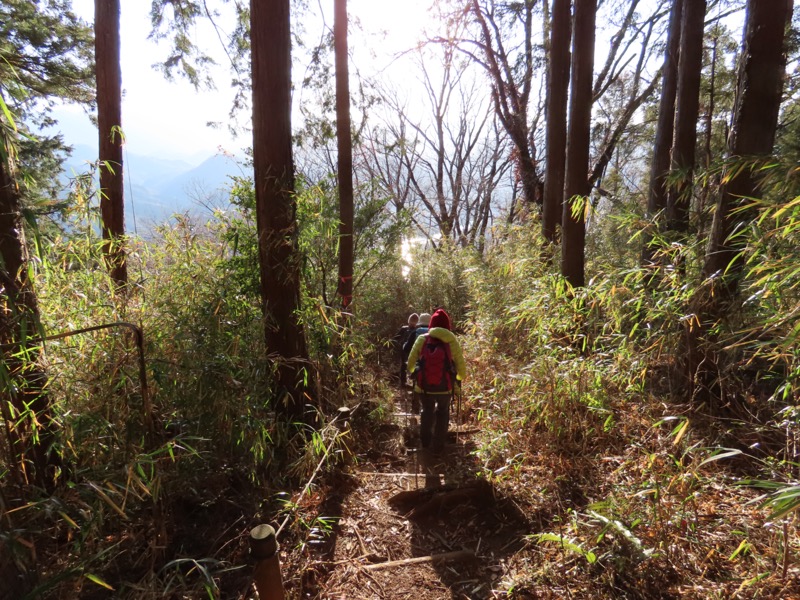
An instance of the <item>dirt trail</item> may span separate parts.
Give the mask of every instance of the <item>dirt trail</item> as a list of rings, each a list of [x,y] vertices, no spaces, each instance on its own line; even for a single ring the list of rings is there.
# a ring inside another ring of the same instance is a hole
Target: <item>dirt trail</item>
[[[367,410],[381,410],[378,401],[362,403],[374,407],[352,415],[354,456],[326,474],[313,494],[305,515],[320,518],[326,515],[334,526],[323,535],[305,535],[292,551],[289,597],[330,600],[415,599],[485,600],[502,598],[552,600],[568,598],[634,598],[645,600],[722,597],[799,598],[795,564],[785,542],[795,530],[764,527],[765,513],[755,492],[729,483],[735,479],[725,472],[697,471],[704,463],[687,465],[674,459],[676,440],[652,425],[665,409],[660,403],[633,411],[627,400],[612,405],[613,412],[626,418],[610,432],[593,429],[585,411],[563,419],[576,430],[556,433],[499,415],[489,415],[481,424],[498,437],[488,441],[473,420],[465,419],[461,429],[453,418],[450,439],[442,456],[417,455],[417,441],[406,436],[408,397],[397,391],[394,420],[370,419]],[[476,395],[468,408],[486,415],[494,406]],[[492,484],[480,476],[488,468],[493,469]],[[658,498],[645,486],[658,486]],[[736,558],[746,546],[748,555]],[[696,433],[699,440],[712,437]]]
[[[317,582],[318,597],[334,599],[433,599],[505,597],[492,592],[493,584],[502,577],[504,559],[520,549],[529,530],[525,517],[514,503],[499,496],[486,481],[475,477],[479,469],[472,452],[474,445],[468,424],[457,426],[453,409],[448,445],[439,457],[417,450],[418,440],[409,436],[410,415],[407,392],[397,392],[395,422],[384,425],[378,437],[381,443],[366,456],[359,456],[323,509],[341,517],[325,549],[324,573]]]

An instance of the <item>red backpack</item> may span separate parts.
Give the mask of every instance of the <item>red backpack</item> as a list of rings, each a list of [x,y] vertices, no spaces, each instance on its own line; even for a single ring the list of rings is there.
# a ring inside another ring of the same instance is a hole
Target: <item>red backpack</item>
[[[453,380],[452,375],[454,371],[450,345],[425,333],[425,340],[416,369],[416,382],[424,392],[447,392],[453,390]]]

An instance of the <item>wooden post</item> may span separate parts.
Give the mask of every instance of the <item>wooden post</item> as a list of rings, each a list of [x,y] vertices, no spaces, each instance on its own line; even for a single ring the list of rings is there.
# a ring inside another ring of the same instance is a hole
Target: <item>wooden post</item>
[[[251,554],[256,561],[254,572],[254,580],[257,591],[261,600],[284,600],[285,596],[282,582],[278,552],[278,545],[274,528],[263,523],[250,531],[250,544]]]

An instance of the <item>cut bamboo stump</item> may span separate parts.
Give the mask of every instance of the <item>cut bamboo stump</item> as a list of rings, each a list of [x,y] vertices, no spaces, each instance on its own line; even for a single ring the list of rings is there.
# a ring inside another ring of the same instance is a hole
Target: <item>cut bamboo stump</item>
[[[278,554],[278,546],[274,528],[263,523],[250,531],[250,540],[251,554],[256,562],[253,576],[255,585],[261,600],[284,600],[285,596],[283,587]]]

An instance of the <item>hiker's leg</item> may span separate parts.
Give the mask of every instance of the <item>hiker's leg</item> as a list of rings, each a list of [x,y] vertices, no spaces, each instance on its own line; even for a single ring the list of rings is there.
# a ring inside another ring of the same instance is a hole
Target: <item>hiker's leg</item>
[[[420,423],[420,436],[422,447],[426,448],[430,446],[432,441],[435,416],[435,408],[436,398],[430,395],[420,394],[422,409]]]
[[[449,413],[451,394],[442,394],[437,397],[435,416],[435,427],[433,445],[434,443],[434,449],[439,450],[443,449],[445,444],[449,423]]]
[[[400,387],[405,387],[406,383],[406,362],[401,353],[400,366],[399,375],[399,379]]]

